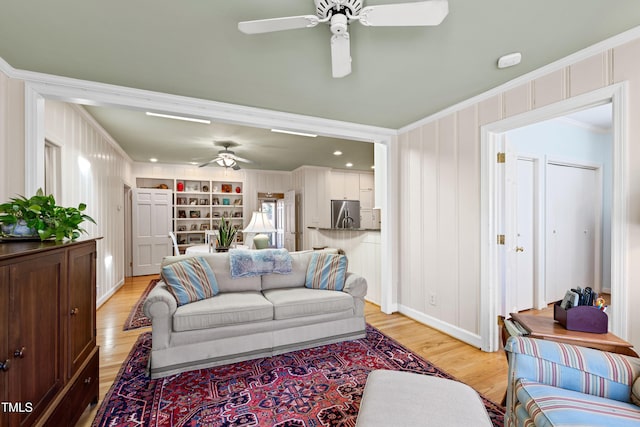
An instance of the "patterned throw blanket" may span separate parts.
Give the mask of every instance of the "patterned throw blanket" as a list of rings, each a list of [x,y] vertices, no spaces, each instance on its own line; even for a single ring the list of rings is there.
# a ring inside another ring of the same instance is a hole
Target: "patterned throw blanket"
[[[265,249],[259,250],[233,249],[229,251],[231,275],[234,278],[255,276],[272,273],[285,274],[289,274],[292,270],[292,257],[286,249]]]

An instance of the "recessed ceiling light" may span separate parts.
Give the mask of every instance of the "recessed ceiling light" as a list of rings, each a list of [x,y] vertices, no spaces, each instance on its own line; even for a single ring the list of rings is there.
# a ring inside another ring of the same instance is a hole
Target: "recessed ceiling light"
[[[372,164],[371,169],[375,169],[375,165],[373,165]]]
[[[312,137],[317,137],[317,135],[315,134],[302,132],[287,130],[281,129],[277,129],[273,128],[275,129],[271,129],[272,132],[289,134],[301,136]]]
[[[352,167],[353,165],[353,163],[349,162],[344,166],[348,167]]]
[[[337,150],[333,152],[334,155],[339,156],[343,154],[341,151]]]
[[[166,118],[180,120],[193,122],[206,124],[210,124],[211,122],[210,120],[191,117],[173,115],[165,114],[160,113],[146,112],[146,115],[150,116]]]
[[[154,163],[158,161],[158,159],[156,158],[150,158],[149,160],[150,162],[154,162]]]

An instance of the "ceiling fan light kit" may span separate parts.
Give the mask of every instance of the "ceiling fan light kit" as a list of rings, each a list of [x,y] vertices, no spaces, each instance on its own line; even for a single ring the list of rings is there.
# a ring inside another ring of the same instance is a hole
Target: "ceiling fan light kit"
[[[321,23],[328,23],[332,34],[330,41],[332,64],[332,74],[334,78],[345,77],[351,73],[350,36],[348,32],[348,27],[352,22],[357,21],[366,26],[432,26],[439,25],[448,14],[448,0],[433,0],[418,2],[391,4],[363,7],[363,0],[314,0],[316,8],[316,15],[306,15],[248,21],[238,23],[238,29],[245,34],[253,34],[314,27]]]
[[[216,164],[226,169],[230,168],[234,170],[239,170],[240,168],[238,162],[251,163],[251,161],[243,158],[236,155],[234,151],[229,150],[229,147],[233,145],[238,145],[231,142],[224,142],[216,144],[225,148],[219,151],[217,156],[213,159],[209,161],[199,165],[199,167],[203,167],[213,165],[211,164]]]

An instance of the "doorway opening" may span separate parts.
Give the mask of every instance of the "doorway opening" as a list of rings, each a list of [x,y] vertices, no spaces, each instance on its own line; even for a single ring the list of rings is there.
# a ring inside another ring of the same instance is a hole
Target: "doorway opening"
[[[481,198],[482,249],[481,256],[481,322],[482,350],[495,352],[498,348],[498,327],[495,320],[499,314],[508,313],[513,296],[509,294],[507,282],[511,273],[507,270],[508,258],[513,256],[517,248],[517,231],[507,220],[510,214],[507,207],[509,188],[513,183],[507,181],[507,166],[497,162],[498,154],[506,151],[509,132],[540,122],[564,116],[575,112],[610,103],[612,108],[611,149],[610,220],[610,255],[601,257],[610,264],[610,277],[611,305],[616,307],[610,315],[610,331],[625,339],[628,335],[627,314],[629,309],[627,299],[628,289],[626,255],[627,215],[627,180],[625,156],[628,142],[625,135],[626,107],[624,100],[627,88],[625,83],[620,83],[484,126],[481,130],[481,179],[483,183]],[[504,246],[497,236],[505,235]],[[539,246],[535,252],[542,261]],[[508,243],[507,235],[512,235]],[[544,264],[538,262],[538,268]],[[538,280],[542,277],[538,271]]]
[[[269,237],[268,247],[275,248],[284,248],[284,231],[285,227],[284,204],[285,193],[268,193],[258,192],[258,208],[261,212],[266,213],[267,217],[275,227],[276,231],[272,233],[266,233]]]

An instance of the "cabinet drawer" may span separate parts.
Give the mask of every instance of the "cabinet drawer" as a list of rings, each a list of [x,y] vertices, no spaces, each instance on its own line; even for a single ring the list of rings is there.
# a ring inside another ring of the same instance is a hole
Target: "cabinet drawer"
[[[96,347],[88,362],[78,375],[58,406],[43,425],[53,427],[60,427],[64,426],[73,427],[89,404],[96,404],[98,400],[99,386],[99,352],[97,347]]]

